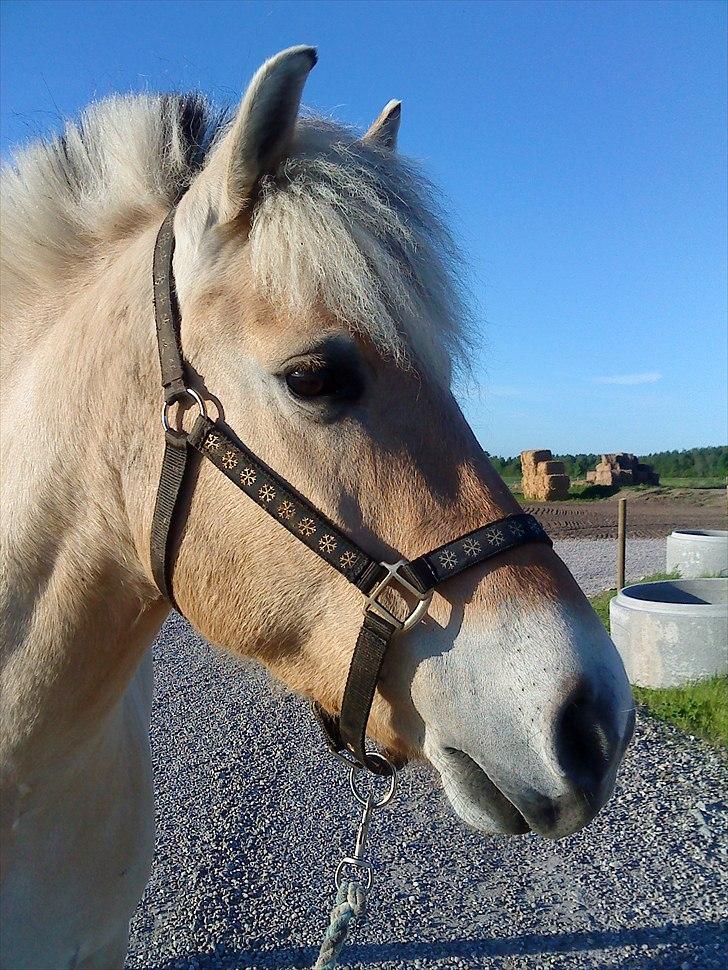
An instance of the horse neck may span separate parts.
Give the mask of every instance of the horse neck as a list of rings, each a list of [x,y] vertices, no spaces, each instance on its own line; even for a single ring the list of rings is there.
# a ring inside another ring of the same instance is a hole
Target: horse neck
[[[5,565],[2,593],[3,649],[0,658],[4,677],[3,736],[17,762],[21,752],[50,758],[91,734],[114,710],[168,610],[151,585],[140,545],[148,525],[139,509],[151,508],[159,430],[153,426],[158,410],[153,316],[151,312],[151,256],[155,227],[150,225],[142,234],[96,259],[78,280],[36,312],[49,323],[13,367],[3,412],[5,514],[1,531]]]

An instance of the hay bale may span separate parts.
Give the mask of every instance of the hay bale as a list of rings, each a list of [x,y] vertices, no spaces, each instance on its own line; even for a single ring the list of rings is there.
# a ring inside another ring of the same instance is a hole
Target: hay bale
[[[596,466],[593,473],[587,472],[587,481],[602,485],[659,484],[659,479],[650,466],[640,462],[634,454],[629,453],[602,454],[602,460]],[[594,478],[589,477],[594,473]]]
[[[535,450],[521,452],[522,486],[524,497],[528,500],[547,501],[553,498],[563,498],[567,496],[570,483],[570,479],[565,473],[565,467],[563,462],[553,460],[551,450]]]
[[[564,474],[547,475],[545,478],[546,487],[545,492],[546,496],[545,500],[560,499],[567,498],[570,485],[570,479],[568,475]]]
[[[659,485],[659,476],[648,464],[638,463],[634,472],[636,484]]]
[[[551,460],[552,454],[550,450],[533,450],[529,451],[524,451],[520,454],[522,469],[527,467],[535,469],[536,466],[539,462]]]
[[[537,465],[537,473],[539,476],[546,475],[561,475],[565,474],[565,468],[564,463],[560,461],[549,460],[547,461],[540,461]]]

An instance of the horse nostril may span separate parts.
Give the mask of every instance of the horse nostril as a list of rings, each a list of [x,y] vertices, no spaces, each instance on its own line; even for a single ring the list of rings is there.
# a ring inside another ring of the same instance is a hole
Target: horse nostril
[[[557,759],[571,783],[581,789],[587,797],[597,797],[614,758],[620,750],[620,740],[613,712],[606,703],[592,697],[587,689],[581,688],[572,694],[561,710],[557,718],[555,730],[555,743]]]

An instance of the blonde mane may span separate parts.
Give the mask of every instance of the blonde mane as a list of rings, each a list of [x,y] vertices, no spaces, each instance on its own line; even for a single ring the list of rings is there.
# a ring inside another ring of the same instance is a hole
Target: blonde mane
[[[434,190],[410,162],[360,138],[348,129],[320,118],[300,117],[293,149],[275,174],[263,182],[254,207],[250,240],[252,265],[259,286],[285,311],[299,315],[321,307],[398,359],[406,359],[408,346],[432,358],[434,348],[456,363],[464,358],[465,310],[457,250],[434,205]],[[79,265],[104,256],[105,248],[156,219],[185,191],[204,164],[212,146],[226,132],[225,114],[213,111],[201,95],[133,96],[108,98],[89,107],[77,123],[68,123],[62,136],[22,148],[2,170],[2,269],[6,321],[33,311],[77,275]]]

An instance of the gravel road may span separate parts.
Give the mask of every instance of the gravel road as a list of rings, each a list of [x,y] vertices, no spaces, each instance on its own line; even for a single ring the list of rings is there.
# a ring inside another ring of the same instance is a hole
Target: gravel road
[[[728,957],[728,803],[728,764],[718,751],[642,715],[612,801],[588,830],[554,844],[529,835],[518,839],[486,838],[464,829],[452,815],[424,765],[403,771],[398,800],[372,823],[372,848],[379,867],[367,918],[356,930],[340,966],[362,968],[475,968],[614,967],[662,970],[725,968]],[[327,756],[304,703],[275,686],[261,670],[214,651],[175,614],[166,623],[156,647],[156,697],[152,726],[157,802],[158,844],[152,880],[133,920],[128,969],[303,968],[313,964],[332,898],[331,878],[339,857],[352,846],[356,814],[340,766]],[[598,540],[557,541],[556,548],[589,593],[612,584],[612,543]],[[627,559],[633,579],[664,567],[664,539],[632,541]]]
[[[584,591],[590,596],[616,585],[616,539],[561,539],[554,542],[554,548],[568,566]],[[643,576],[666,571],[666,539],[635,539],[627,542],[625,568],[627,582],[639,581]]]

